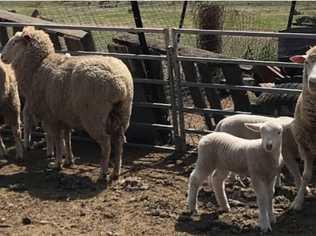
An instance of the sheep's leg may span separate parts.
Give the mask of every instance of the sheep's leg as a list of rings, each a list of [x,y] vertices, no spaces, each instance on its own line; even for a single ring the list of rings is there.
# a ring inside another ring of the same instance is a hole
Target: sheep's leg
[[[61,169],[62,161],[63,150],[62,139],[62,134],[61,129],[56,127],[52,127],[48,126],[48,131],[49,135],[51,135],[53,146],[54,146],[56,150],[55,155],[56,155],[56,159],[55,162],[50,165],[51,168],[57,169]]]
[[[48,159],[52,158],[53,156],[54,158],[55,153],[54,146],[55,148],[54,139],[54,138],[50,131],[49,133],[47,130],[46,135],[46,154]]]
[[[313,162],[313,158],[314,158],[312,154],[300,145],[299,146],[299,151],[301,156],[304,161],[304,167],[302,183],[301,184],[297,194],[293,202],[292,203],[290,208],[294,210],[301,210],[304,200],[304,194],[309,183],[312,177]]]
[[[21,129],[19,124],[17,125],[13,125],[12,128],[13,136],[15,141],[16,149],[16,158],[19,159],[23,159],[23,147],[21,139]]]
[[[285,155],[283,155],[284,161],[285,164],[288,169],[292,175],[293,176],[295,185],[298,190],[300,186],[302,181],[302,177],[299,168],[299,166],[292,153],[288,152],[287,151]],[[308,187],[307,190],[308,191],[309,191]]]
[[[191,174],[189,179],[188,194],[188,200],[187,198],[188,205],[190,212],[194,214],[197,213],[197,201],[198,193],[199,189],[203,182],[211,172],[208,171],[204,168],[200,168],[196,167]]]
[[[269,207],[268,209],[270,222],[273,224],[277,223],[276,222],[276,217],[274,216],[273,209],[273,198],[275,191],[275,185],[277,181],[278,176],[274,178],[276,179],[274,180],[269,182],[267,186],[268,201]]]
[[[30,149],[31,137],[31,131],[32,121],[31,116],[28,110],[28,106],[26,101],[24,108],[23,109],[23,120],[24,128],[23,132],[24,136],[24,147],[27,151],[28,150]]]
[[[65,149],[64,147],[65,154],[64,152],[66,158],[65,161],[64,166],[72,166],[70,165],[74,164],[74,156],[72,151],[71,136],[71,130],[69,129],[64,129],[64,142],[62,142],[66,145],[64,145]]]
[[[0,156],[4,156],[7,155],[7,150],[4,143],[2,138],[0,134]]]
[[[264,183],[258,179],[256,178],[252,178],[252,183],[255,190],[256,195],[257,199],[257,202],[259,210],[259,225],[260,229],[264,232],[272,231],[272,230],[269,218],[269,202],[268,204],[269,197],[267,194],[268,190]]]
[[[122,127],[118,129],[114,136],[114,140],[115,158],[115,163],[113,172],[112,177],[114,179],[118,179],[121,173],[122,158],[123,150],[123,146],[126,141],[124,129],[123,127]]]
[[[231,211],[230,210],[230,206],[229,206],[225,190],[225,179],[226,179],[229,172],[227,171],[222,171],[217,169],[213,172],[212,179],[212,184],[215,194],[216,199],[219,206],[220,206],[220,210],[227,212]]]
[[[106,179],[108,174],[109,162],[111,150],[111,139],[109,135],[104,135],[102,143],[100,140],[99,142],[100,148],[101,146],[101,151],[102,157],[100,165],[101,165],[101,177]]]

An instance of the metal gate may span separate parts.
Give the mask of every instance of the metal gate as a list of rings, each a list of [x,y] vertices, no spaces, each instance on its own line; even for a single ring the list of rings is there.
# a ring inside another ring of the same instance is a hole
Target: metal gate
[[[228,85],[212,83],[190,82],[184,81],[180,62],[186,61],[220,64],[268,65],[273,66],[302,68],[302,65],[293,63],[270,61],[247,60],[241,59],[212,58],[181,56],[178,52],[178,40],[179,34],[211,34],[236,36],[259,37],[294,38],[316,39],[316,34],[296,33],[284,33],[264,32],[242,31],[209,30],[187,29],[140,28],[108,27],[95,26],[73,25],[47,24],[31,24],[27,23],[23,24],[0,22],[0,27],[21,27],[31,25],[41,28],[70,29],[78,29],[90,31],[102,31],[115,32],[138,33],[140,32],[163,35],[166,53],[166,55],[152,55],[125,53],[85,52],[87,51],[81,51],[71,52],[71,54],[90,55],[100,55],[113,56],[122,59],[151,60],[165,61],[167,66],[167,80],[160,80],[144,78],[134,78],[134,83],[154,84],[165,85],[169,87],[170,95],[170,102],[166,103],[150,102],[144,102],[134,103],[134,106],[141,107],[148,107],[154,109],[167,109],[170,113],[171,125],[151,123],[134,123],[130,124],[147,127],[154,129],[163,129],[171,130],[174,142],[174,144],[161,146],[131,143],[127,143],[127,146],[146,148],[151,148],[169,151],[176,151],[176,153],[183,153],[187,151],[187,141],[186,136],[191,133],[200,134],[205,134],[213,131],[208,130],[190,129],[185,126],[185,118],[184,113],[215,114],[225,115],[240,114],[251,114],[246,111],[229,111],[218,109],[201,108],[184,106],[183,99],[183,87],[190,87],[220,89],[247,91],[256,91],[272,93],[280,93],[299,94],[301,90],[295,89],[265,88],[256,86],[236,85]]]

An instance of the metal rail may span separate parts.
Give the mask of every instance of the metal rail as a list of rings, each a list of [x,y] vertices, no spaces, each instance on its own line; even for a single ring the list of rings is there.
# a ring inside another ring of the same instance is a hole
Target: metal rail
[[[232,90],[247,91],[264,92],[278,94],[285,93],[289,94],[298,95],[300,94],[302,90],[298,89],[294,89],[276,88],[261,87],[255,86],[238,85],[218,84],[214,83],[186,82],[181,82],[182,87],[183,86],[192,87],[207,88],[226,89]]]
[[[272,66],[286,67],[299,68],[303,68],[302,64],[287,62],[264,61],[256,60],[237,59],[215,58],[207,57],[209,58],[203,57],[197,57],[181,56],[177,56],[177,61],[190,61],[206,63],[223,64],[238,64],[253,65]]]
[[[48,28],[63,29],[67,29],[95,31],[105,31],[109,32],[113,31],[118,32],[139,33],[139,32],[154,33],[160,34],[164,33],[164,28],[145,28],[125,27],[112,27],[106,26],[86,25],[62,24],[54,24],[56,23],[48,24],[28,23],[22,23],[4,22],[0,22],[0,26],[9,27],[18,27],[33,26],[41,28]]]
[[[215,30],[195,29],[186,29],[180,28],[182,29],[173,29],[176,34],[178,33],[191,34],[207,34],[218,35],[239,36],[260,37],[266,37],[287,38],[297,38],[312,39],[316,39],[316,35],[311,33],[292,33],[274,32],[254,31],[245,31],[225,30]]]

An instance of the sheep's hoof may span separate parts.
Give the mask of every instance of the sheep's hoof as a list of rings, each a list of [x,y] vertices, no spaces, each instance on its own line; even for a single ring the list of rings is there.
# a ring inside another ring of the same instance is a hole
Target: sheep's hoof
[[[188,215],[193,216],[199,215],[198,214],[198,213],[197,209],[192,209],[188,208]]]
[[[98,181],[101,182],[107,182],[105,183],[110,182],[110,177],[108,173],[108,172],[101,171]]]
[[[54,160],[55,158],[53,154],[48,154],[46,155],[47,159],[48,160]]]
[[[59,171],[60,169],[61,171],[61,163],[57,162],[51,162],[48,164],[48,168]]]
[[[290,209],[294,211],[301,211],[302,209],[302,204],[301,204],[296,200],[294,200],[291,204]]]
[[[222,207],[218,209],[218,212],[222,213],[226,213],[230,212],[230,207],[223,207],[225,208]]]
[[[119,180],[120,175],[117,171],[113,171],[111,175],[111,180]]]
[[[66,159],[63,165],[63,167],[68,168],[72,167],[74,164],[74,160],[72,159],[68,160],[70,159]]]
[[[272,229],[271,226],[264,226],[259,224],[258,226],[257,224],[257,228],[260,232],[260,235],[263,235],[267,233],[272,233]]]
[[[307,186],[306,187],[305,193],[310,196],[311,195],[312,195],[310,188]]]

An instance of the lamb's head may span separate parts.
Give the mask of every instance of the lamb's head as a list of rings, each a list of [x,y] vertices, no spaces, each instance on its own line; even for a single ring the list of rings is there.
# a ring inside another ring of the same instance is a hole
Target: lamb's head
[[[274,121],[267,121],[263,123],[246,123],[245,126],[249,129],[255,132],[260,132],[260,134],[262,141],[263,149],[267,152],[279,151],[281,147],[282,139],[282,135],[283,129],[282,125],[278,122]]]
[[[297,63],[304,63],[303,80],[303,86],[312,94],[316,94],[316,46],[313,47],[307,51],[305,55],[296,55],[291,57],[290,60]]]
[[[54,48],[52,43],[49,37],[45,32],[41,30],[37,30],[33,27],[25,27],[22,32],[17,32],[7,43],[4,47],[2,51],[1,58],[3,62],[7,63],[11,63],[25,56],[29,58],[32,57],[34,64],[37,60],[41,61],[44,58],[50,53],[54,52]]]

